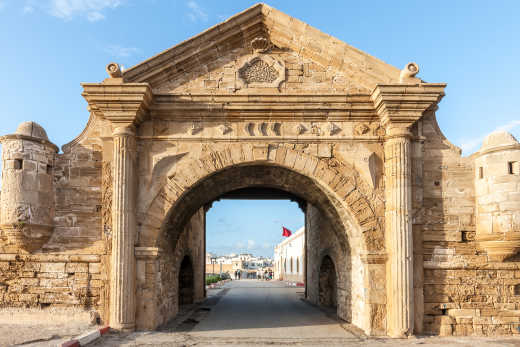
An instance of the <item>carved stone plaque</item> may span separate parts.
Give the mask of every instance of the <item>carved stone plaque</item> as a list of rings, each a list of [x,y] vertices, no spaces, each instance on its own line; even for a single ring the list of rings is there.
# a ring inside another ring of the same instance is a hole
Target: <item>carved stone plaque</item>
[[[272,83],[280,76],[277,70],[260,59],[256,59],[256,60],[249,64],[246,68],[241,71],[241,76],[248,84],[253,83]]]

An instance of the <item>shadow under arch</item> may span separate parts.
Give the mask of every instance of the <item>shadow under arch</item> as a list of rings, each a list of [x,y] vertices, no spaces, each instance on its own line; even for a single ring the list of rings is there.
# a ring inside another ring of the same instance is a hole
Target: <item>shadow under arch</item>
[[[294,158],[290,166],[275,160],[232,160],[229,152],[214,152],[202,159],[194,159],[181,170],[177,170],[153,201],[142,220],[139,232],[139,246],[159,247],[164,252],[182,254],[182,250],[176,250],[177,244],[186,224],[198,209],[231,191],[252,187],[264,187],[278,189],[294,195],[316,207],[326,218],[341,250],[339,253],[345,256],[347,270],[355,268],[357,275],[345,281],[344,287],[351,293],[346,311],[351,312],[340,317],[352,322],[368,333],[385,331],[385,327],[373,326],[371,318],[371,291],[366,288],[373,280],[373,272],[362,258],[369,252],[381,252],[384,242],[381,228],[366,196],[361,193],[359,187],[361,179],[355,170],[343,167],[339,169],[329,162],[324,164],[321,160],[290,149],[285,149],[286,156],[293,155],[313,164],[310,170],[306,164],[298,168],[298,158]],[[371,242],[367,243],[366,236],[372,232]],[[350,302],[356,300],[355,310]]]

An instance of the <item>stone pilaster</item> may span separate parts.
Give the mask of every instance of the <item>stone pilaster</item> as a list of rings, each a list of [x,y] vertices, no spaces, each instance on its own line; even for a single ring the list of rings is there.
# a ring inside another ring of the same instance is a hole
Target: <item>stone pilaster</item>
[[[135,195],[135,155],[136,149],[135,128],[131,125],[114,128],[113,137],[113,191],[112,214],[112,248],[111,261],[112,265],[110,283],[111,291],[110,314],[110,326],[115,329],[122,330],[133,330],[135,326],[135,261],[134,248],[136,228],[135,221],[136,206]]]
[[[404,337],[414,333],[413,248],[412,212],[411,141],[412,135],[410,131],[411,126],[422,117],[425,111],[434,109],[443,96],[445,84],[439,84],[418,83],[410,84],[378,85],[374,90],[371,97],[376,111],[380,118],[381,124],[385,127],[387,134],[384,145],[385,155],[385,235],[388,258],[387,267],[387,333],[393,337]]]
[[[113,158],[105,158],[112,161],[113,174],[112,219],[112,241],[110,281],[110,326],[115,329],[129,331],[135,329],[136,313],[136,261],[134,251],[134,247],[136,235],[136,188],[137,184],[136,175],[136,127],[149,116],[148,111],[153,97],[151,87],[146,83],[126,83],[117,64],[111,63],[106,67],[110,77],[102,83],[83,83],[84,92],[82,94],[87,101],[91,112],[110,121],[113,127]]]
[[[412,203],[411,161],[410,134],[407,128],[392,128],[384,146],[385,154],[385,198],[386,202],[385,213],[386,230],[392,231],[386,233],[389,258],[389,278],[387,291],[388,305],[389,336],[398,337],[411,335],[413,331],[413,266],[412,221],[411,217]]]

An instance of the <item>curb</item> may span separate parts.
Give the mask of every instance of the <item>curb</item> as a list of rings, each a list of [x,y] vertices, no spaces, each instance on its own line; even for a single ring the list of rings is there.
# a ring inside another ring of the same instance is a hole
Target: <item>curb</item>
[[[58,347],[77,347],[84,346],[94,341],[100,337],[104,334],[108,332],[110,328],[107,326],[102,328],[94,330],[91,331],[77,337],[76,338],[58,345]]]

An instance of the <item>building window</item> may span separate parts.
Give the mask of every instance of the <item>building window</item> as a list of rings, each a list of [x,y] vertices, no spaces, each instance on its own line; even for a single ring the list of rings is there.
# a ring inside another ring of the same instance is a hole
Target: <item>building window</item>
[[[513,286],[514,295],[520,295],[520,284],[517,284]]]
[[[511,161],[509,162],[508,163],[508,173],[514,175],[520,175],[520,162],[516,161]]]
[[[14,169],[17,170],[21,170],[23,166],[23,159],[15,159],[14,162]]]
[[[483,179],[484,177],[483,167],[479,167],[478,171],[478,175],[479,179]]]

